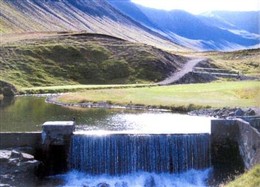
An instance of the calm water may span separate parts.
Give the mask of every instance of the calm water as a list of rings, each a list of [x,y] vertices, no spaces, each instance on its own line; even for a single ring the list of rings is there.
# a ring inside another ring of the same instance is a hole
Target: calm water
[[[78,133],[90,133],[99,134],[112,133],[118,131],[125,133],[148,133],[152,134],[173,133],[177,134],[180,133],[210,133],[210,118],[198,117],[176,114],[163,112],[156,112],[132,111],[122,109],[118,110],[104,109],[98,109],[68,108],[51,104],[45,103],[45,98],[33,97],[17,97],[12,100],[2,100],[0,104],[0,132],[10,132],[41,131],[41,125],[46,121],[65,121],[70,120],[75,117],[78,125],[77,130]]]

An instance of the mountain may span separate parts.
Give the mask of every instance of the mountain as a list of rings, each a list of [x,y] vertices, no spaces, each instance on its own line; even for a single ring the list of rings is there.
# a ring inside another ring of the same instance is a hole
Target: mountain
[[[213,12],[209,12],[201,14],[201,19],[204,19],[204,21],[209,22],[210,20],[211,24],[213,24],[220,27],[227,29],[236,30],[242,30],[246,31],[250,33],[259,34],[260,36],[260,11],[255,11],[239,12],[219,11],[211,11]],[[216,24],[216,23],[220,23],[221,25]]]
[[[165,37],[153,31],[124,15],[104,0],[28,0],[24,1],[18,0],[0,0],[0,14],[1,18],[0,23],[0,33],[16,33],[31,32],[54,31],[82,31],[90,33],[96,33],[109,35],[133,42],[144,43],[166,49],[175,50],[184,49],[170,41]]]
[[[184,11],[179,10],[167,11],[154,9],[141,6],[135,4],[128,0],[114,1],[116,0],[108,0],[110,3],[112,5],[122,12],[126,14],[137,22],[141,23],[152,30],[157,32],[167,37],[172,41],[184,46],[199,50],[233,50],[245,48],[249,48],[259,44],[260,35],[251,33],[251,29],[246,35],[242,32],[233,32],[227,29],[228,25],[231,29],[232,25],[235,21],[230,21],[232,17],[232,13],[230,13],[230,19],[227,21],[220,19],[212,21],[212,17],[202,16],[196,16]],[[252,16],[245,16],[246,18],[241,21],[240,25],[247,25],[246,19],[248,19],[252,21],[251,25],[256,24],[259,19],[253,19],[251,20]],[[242,26],[238,29],[244,29]],[[239,14],[241,16],[245,15]]]
[[[11,33],[36,32],[56,31],[57,32],[71,31],[93,33],[104,34],[109,35],[129,41],[151,45],[164,49],[171,50],[187,50],[187,48],[201,51],[214,50],[234,50],[257,47],[260,43],[259,24],[259,12],[248,12],[244,13],[234,12],[213,12],[201,15],[193,15],[187,12],[178,10],[168,11],[153,9],[140,6],[128,0],[30,0],[22,1],[20,0],[0,0],[0,33],[6,34]]]

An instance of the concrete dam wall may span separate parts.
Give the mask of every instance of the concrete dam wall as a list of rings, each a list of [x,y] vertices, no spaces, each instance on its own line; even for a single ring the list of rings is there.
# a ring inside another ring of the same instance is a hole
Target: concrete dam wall
[[[124,135],[117,136],[113,138],[96,136],[88,137],[84,137],[74,134],[75,122],[48,122],[43,125],[43,132],[23,133],[0,133],[0,149],[20,147],[30,147],[32,152],[37,159],[43,162],[45,166],[44,171],[46,175],[61,173],[66,172],[68,169],[73,168],[81,170],[85,170],[86,165],[78,163],[85,162],[85,154],[92,154],[87,158],[91,157],[89,164],[96,164],[95,158],[100,157],[109,161],[110,165],[108,165],[107,169],[112,165],[117,165],[111,173],[117,173],[116,169],[126,172],[131,171],[132,168],[129,169],[120,167],[121,162],[130,162],[129,166],[136,162],[145,162],[146,157],[152,160],[161,157],[166,161],[165,165],[160,163],[154,165],[154,170],[160,172],[163,166],[163,171],[173,172],[185,169],[209,167],[210,163],[218,165],[225,164],[235,165],[233,161],[236,161],[237,167],[244,167],[248,169],[260,163],[260,133],[254,126],[260,123],[256,120],[253,125],[241,119],[235,119],[231,120],[212,120],[211,125],[211,135],[205,135],[197,136],[187,135],[182,137],[173,135],[156,136],[148,138],[144,136],[139,138],[134,136]],[[134,154],[138,147],[143,155],[139,159],[137,155],[130,157],[125,155]],[[146,170],[150,171],[149,167],[153,167],[151,164],[144,163],[139,169],[143,169],[147,166]],[[71,160],[70,154],[78,155],[75,160]],[[90,169],[91,173],[103,173],[104,171],[95,171]],[[108,155],[99,155],[105,151]],[[171,148],[175,146],[175,151]]]

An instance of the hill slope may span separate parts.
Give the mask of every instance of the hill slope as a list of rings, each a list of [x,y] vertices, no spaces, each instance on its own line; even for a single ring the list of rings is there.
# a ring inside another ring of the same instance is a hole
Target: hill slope
[[[169,41],[157,33],[153,32],[145,27],[132,20],[118,11],[109,4],[108,4],[106,0],[61,0],[63,1],[55,0],[31,0],[23,1],[13,0],[15,1],[7,0],[0,0],[0,14],[1,18],[0,23],[0,33],[17,33],[28,32],[51,31],[82,31],[92,33],[97,33],[110,35],[124,39],[133,42],[137,42],[144,43],[160,47],[166,49],[174,50],[183,48]]]
[[[4,44],[0,46],[0,80],[11,83],[17,86],[27,87],[72,84],[116,84],[156,82],[162,80],[175,71],[180,69],[186,62],[187,58],[171,54],[151,46],[129,42],[121,39],[105,35],[89,34],[61,34],[59,35],[42,38],[19,41]]]

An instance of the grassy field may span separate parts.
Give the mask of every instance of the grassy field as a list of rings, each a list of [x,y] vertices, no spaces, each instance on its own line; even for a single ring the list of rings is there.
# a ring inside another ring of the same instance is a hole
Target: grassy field
[[[91,90],[110,89],[129,88],[136,88],[152,86],[157,86],[154,84],[119,84],[115,85],[74,85],[56,86],[51,86],[33,87],[23,87],[19,89],[20,94],[36,94],[51,93],[55,93],[74,92],[84,90]]]
[[[251,170],[247,172],[241,176],[239,177],[235,180],[224,186],[227,187],[259,187],[260,185],[260,165],[257,165]]]
[[[90,101],[98,102],[99,101],[106,101],[118,104],[130,104],[128,103],[147,105],[166,107],[189,107],[190,105],[206,107],[210,106],[214,108],[223,107],[260,107],[260,81],[246,81],[244,82],[218,82],[203,84],[195,84],[181,85],[150,87],[137,88],[117,89],[86,90],[74,93],[69,93],[59,97],[59,101],[70,103],[80,103]]]

